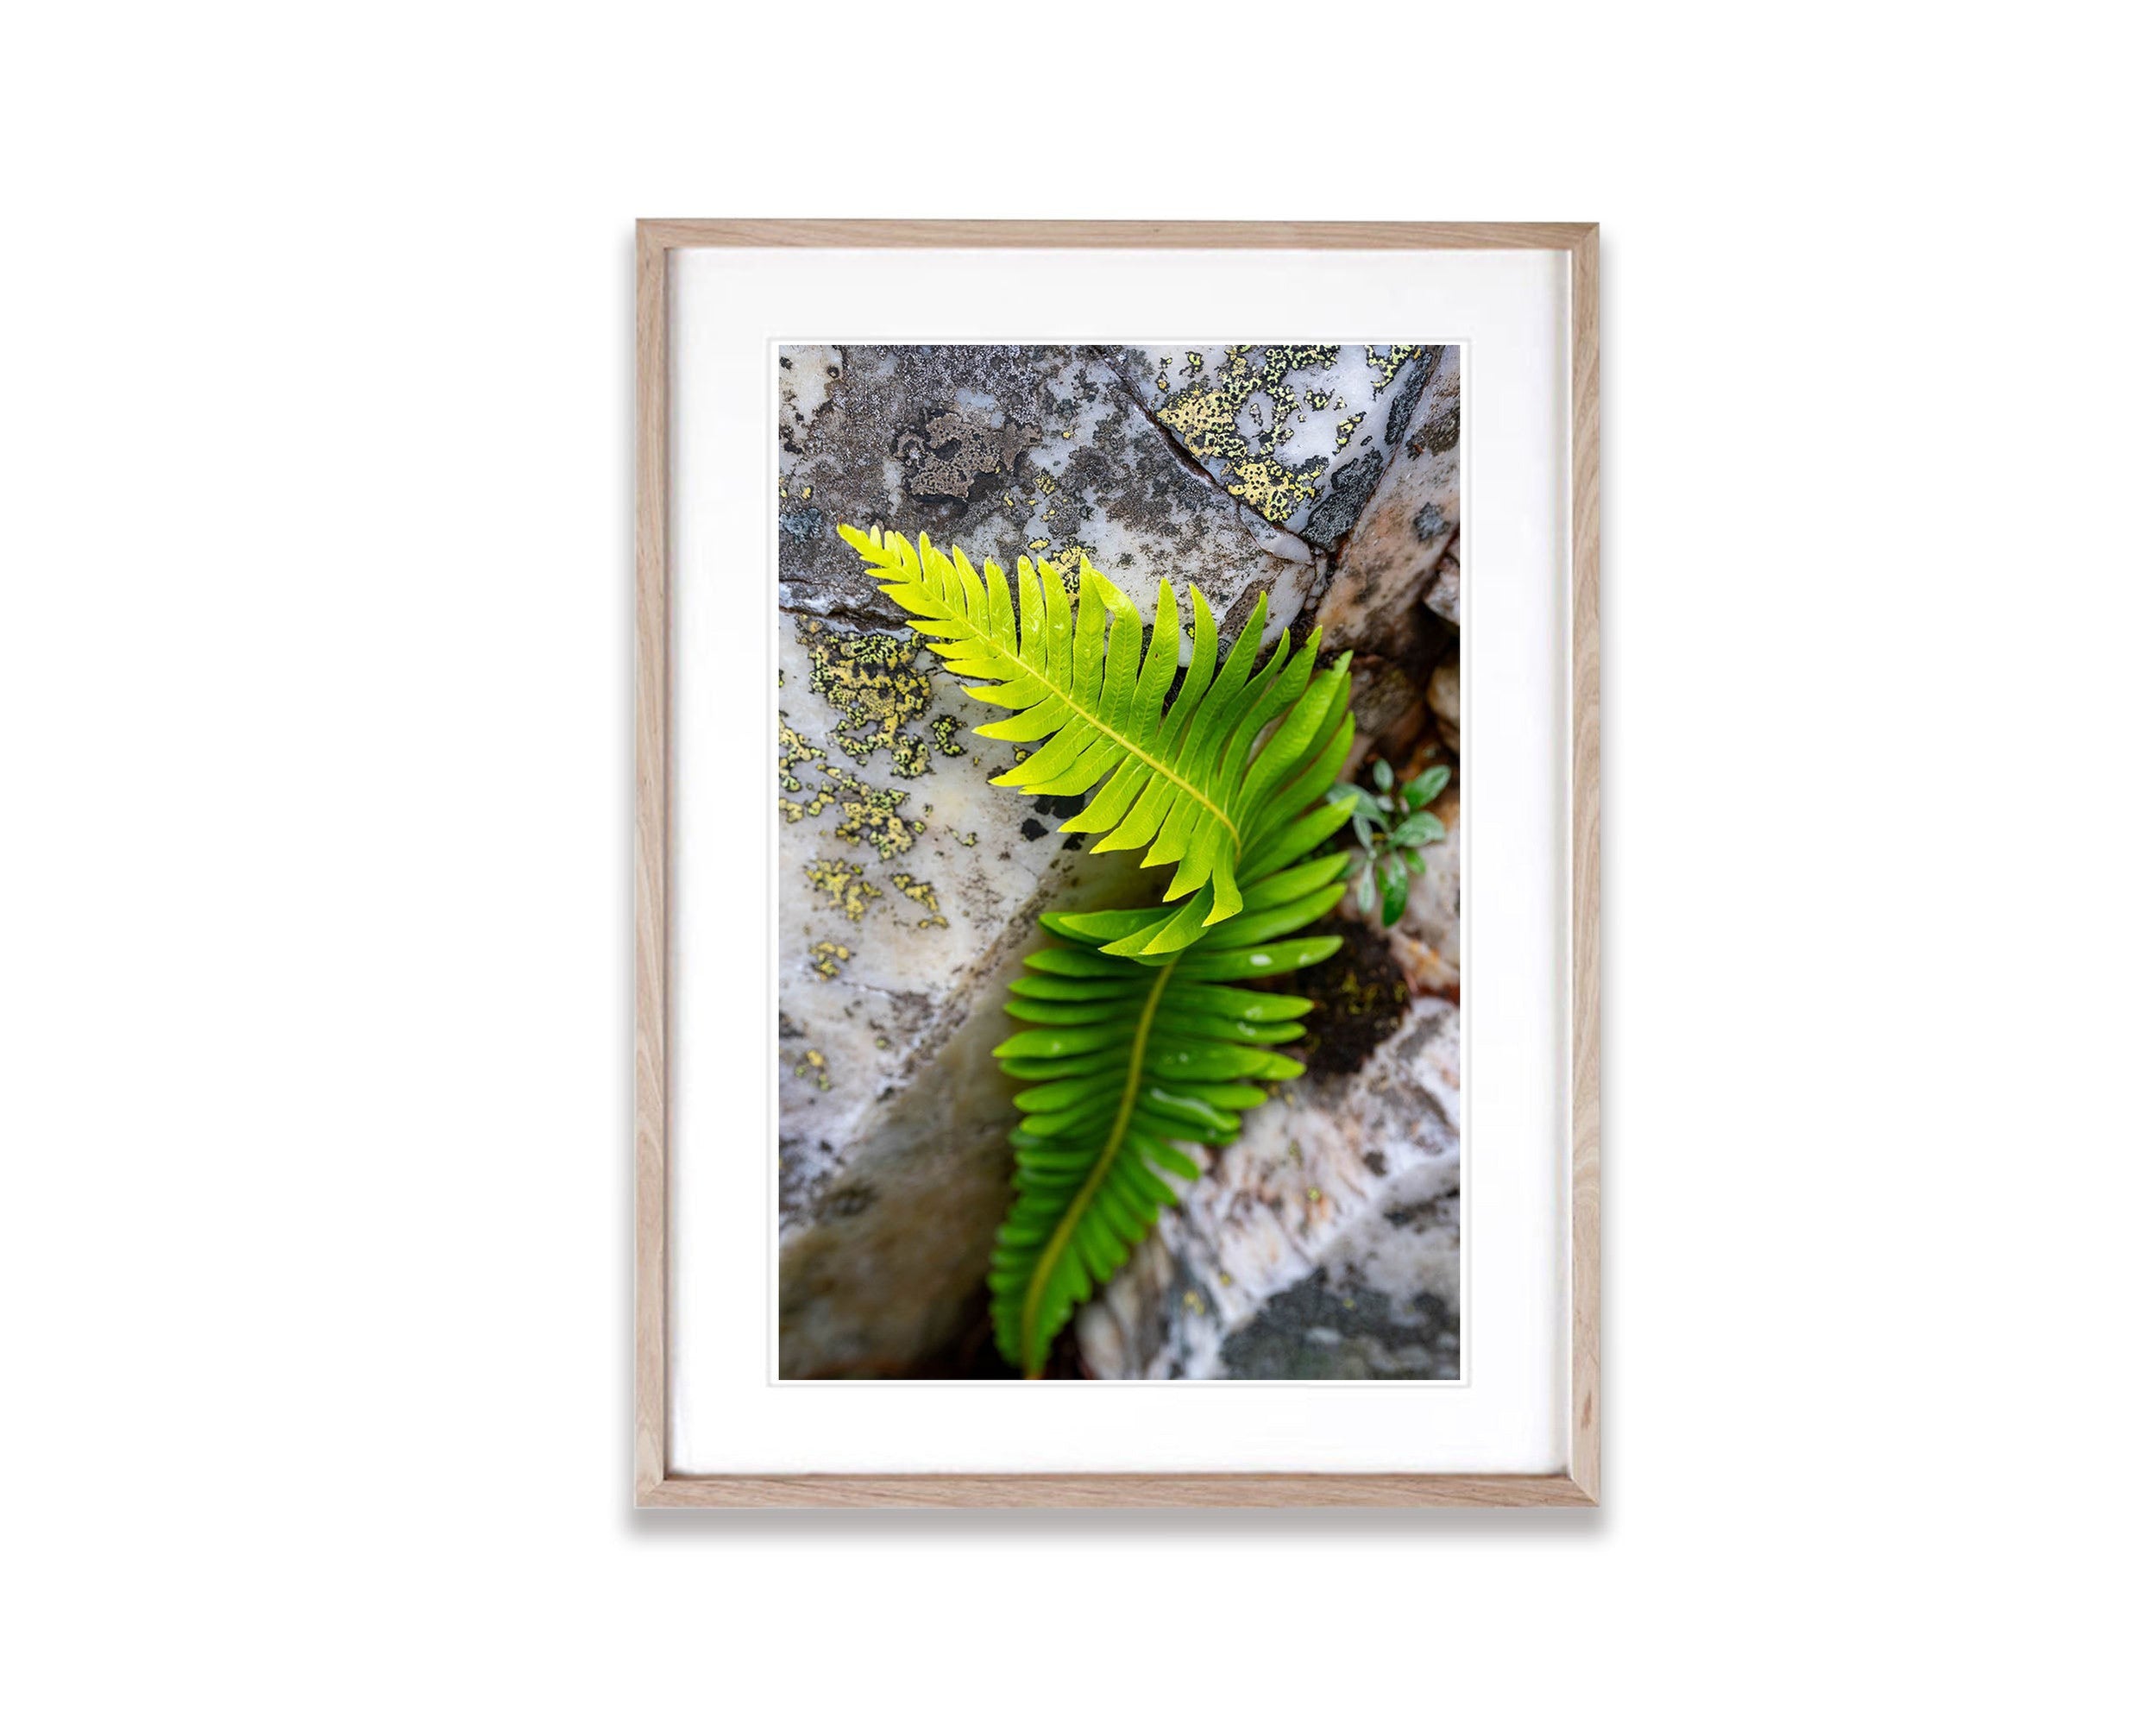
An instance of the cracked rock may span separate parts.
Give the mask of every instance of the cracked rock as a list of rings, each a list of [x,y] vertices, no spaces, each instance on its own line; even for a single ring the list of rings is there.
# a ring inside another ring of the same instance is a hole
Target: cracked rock
[[[1407,643],[1423,621],[1417,604],[1436,582],[1441,561],[1453,546],[1461,524],[1459,444],[1461,419],[1460,349],[1443,348],[1398,450],[1339,554],[1335,575],[1317,614],[1331,641],[1401,658],[1413,657]],[[1452,609],[1438,613],[1457,626],[1456,561]]]
[[[1458,1376],[1460,1037],[1458,1007],[1442,998],[1413,1000],[1399,1029],[1354,1073],[1305,1076],[1248,1117],[1241,1139],[1223,1151],[1110,1287],[1078,1319],[1080,1352],[1089,1370],[1103,1378],[1350,1378]]]
[[[968,346],[794,349],[781,356],[779,572],[784,609],[893,626],[903,621],[833,530],[837,524],[896,529],[962,546],[977,564],[993,557],[1007,570],[1028,555],[1074,582],[1081,555],[1129,594],[1150,622],[1161,576],[1202,589],[1216,610],[1241,626],[1261,592],[1270,594],[1268,639],[1294,619],[1322,576],[1307,545],[1292,536],[1248,532],[1245,511],[1150,419],[1099,349]],[[785,394],[793,371],[823,374],[820,381]]]
[[[1350,532],[1404,439],[1440,353],[1458,351],[1399,343],[1372,345],[1240,344],[1191,348],[1165,347],[1116,349],[1116,369],[1148,412],[1235,499],[1277,531],[1294,534],[1317,552],[1328,552]]]

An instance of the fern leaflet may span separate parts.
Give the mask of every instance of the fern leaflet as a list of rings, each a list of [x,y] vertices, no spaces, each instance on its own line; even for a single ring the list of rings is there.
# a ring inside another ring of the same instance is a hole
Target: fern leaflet
[[[1176,1141],[1225,1146],[1238,1135],[1242,1113],[1266,1098],[1258,1084],[1299,1077],[1304,1067],[1277,1047],[1298,1037],[1309,1000],[1236,985],[1323,960],[1340,947],[1340,937],[1298,933],[1339,903],[1350,853],[1331,853],[1254,874],[1241,914],[1203,931],[1188,947],[1153,961],[1114,955],[1107,947],[1158,916],[1147,910],[1042,916],[1053,943],[1028,957],[1004,1010],[1028,1025],[995,1050],[1008,1073],[1028,1085],[1016,1098],[1022,1120],[1014,1133],[1015,1200],[997,1236],[988,1281],[998,1350],[1029,1377],[1041,1375],[1050,1343],[1091,1292],[1112,1276],[1178,1196],[1163,1174],[1194,1180],[1201,1170]],[[1343,803],[1323,809],[1329,832],[1344,822]]]
[[[1015,601],[1002,570],[990,561],[977,573],[963,551],[843,526],[838,528],[936,652],[980,700],[1014,709],[1012,716],[977,727],[978,735],[1041,746],[994,783],[1048,796],[1098,792],[1061,830],[1101,834],[1092,850],[1147,848],[1144,865],[1177,866],[1162,899],[1188,903],[1134,924],[1103,949],[1116,956],[1161,956],[1184,948],[1243,908],[1243,881],[1310,848],[1298,833],[1336,775],[1351,745],[1346,655],[1318,673],[1319,631],[1294,650],[1285,635],[1260,664],[1267,602],[1262,598],[1223,661],[1211,608],[1194,588],[1190,666],[1177,681],[1185,644],[1180,608],[1170,582],[1161,581],[1155,625],[1149,633],[1131,600],[1082,560],[1074,616],[1060,576],[1018,560]]]

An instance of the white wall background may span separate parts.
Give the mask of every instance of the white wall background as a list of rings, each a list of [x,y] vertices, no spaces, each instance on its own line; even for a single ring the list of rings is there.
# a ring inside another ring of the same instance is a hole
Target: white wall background
[[[0,1180],[1,1710],[22,1720],[987,1716],[1201,1716],[1548,1718],[1608,1702],[1654,1718],[2115,1716],[2146,1703],[2147,1338],[2150,556],[2149,111],[2114,9],[1265,9],[1186,28],[1161,7],[822,9],[204,5],[19,11],[0,63]],[[1596,217],[1605,223],[1608,1507],[1571,1514],[703,1518],[628,1509],[628,619],[631,218],[640,213]]]

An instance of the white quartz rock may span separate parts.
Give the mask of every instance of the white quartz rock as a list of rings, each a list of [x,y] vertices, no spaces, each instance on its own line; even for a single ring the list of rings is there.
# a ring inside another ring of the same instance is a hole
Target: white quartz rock
[[[1411,1001],[1400,1029],[1354,1074],[1300,1079],[1248,1117],[1241,1138],[1224,1150],[1103,1294],[1078,1314],[1078,1347],[1096,1376],[1149,1378],[1441,1376],[1457,1376],[1461,1046],[1459,1009],[1449,1000],[1426,997]]]

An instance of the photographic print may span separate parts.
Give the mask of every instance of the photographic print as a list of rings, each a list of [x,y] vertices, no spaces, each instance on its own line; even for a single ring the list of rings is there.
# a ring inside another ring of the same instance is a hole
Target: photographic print
[[[784,1379],[1280,1380],[1455,1379],[1461,1375],[1461,348],[1428,342],[1217,343],[1137,346],[785,345],[776,349],[778,863],[777,1360]]]

